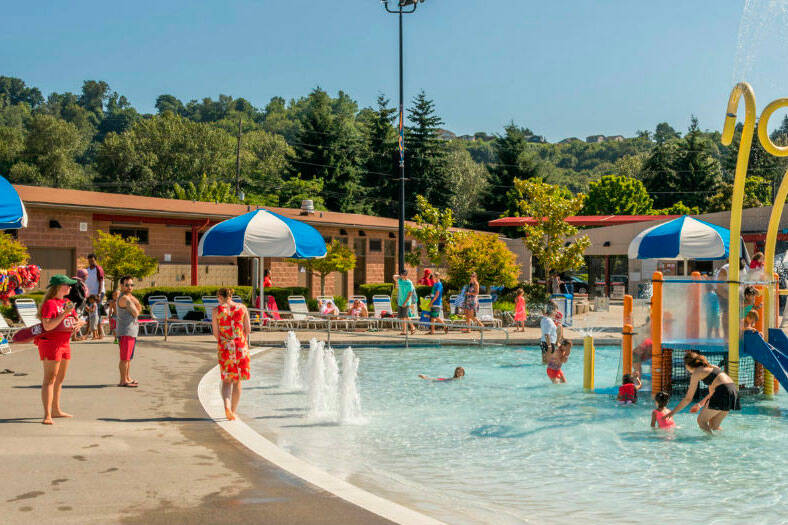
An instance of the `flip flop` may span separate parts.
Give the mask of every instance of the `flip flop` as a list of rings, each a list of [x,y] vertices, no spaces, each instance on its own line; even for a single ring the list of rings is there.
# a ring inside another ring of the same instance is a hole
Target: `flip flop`
[[[15,372],[12,370],[7,368],[2,371],[0,371],[0,374],[12,374]]]
[[[117,386],[122,387],[134,388],[138,387],[138,384],[128,383],[124,383]]]

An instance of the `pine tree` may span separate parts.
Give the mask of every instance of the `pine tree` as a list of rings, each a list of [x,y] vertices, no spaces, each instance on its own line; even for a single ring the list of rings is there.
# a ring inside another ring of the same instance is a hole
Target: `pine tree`
[[[446,178],[447,144],[439,135],[440,127],[445,122],[436,114],[434,102],[426,97],[425,91],[421,91],[414,99],[411,107],[407,110],[410,124],[406,131],[405,151],[407,184],[406,203],[406,215],[410,217],[415,211],[415,195],[422,194],[433,206],[446,207],[451,193],[445,190],[449,182]]]
[[[375,213],[386,216],[393,216],[397,215],[396,204],[398,200],[398,158],[396,129],[393,124],[397,112],[396,108],[389,107],[389,100],[382,94],[377,97],[377,106],[375,110],[367,110],[363,118],[362,129],[364,130],[367,149],[367,159],[365,163],[364,185],[369,191],[370,205]]]

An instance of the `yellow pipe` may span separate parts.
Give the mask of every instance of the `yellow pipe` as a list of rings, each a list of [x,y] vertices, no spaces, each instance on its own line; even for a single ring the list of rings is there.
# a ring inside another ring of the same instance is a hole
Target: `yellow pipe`
[[[773,275],[776,282],[780,281],[774,273],[774,259],[776,248],[776,242],[780,221],[788,194],[788,170],[782,179],[773,203],[766,235],[764,270],[765,275]],[[768,134],[768,123],[770,118],[777,109],[788,106],[788,98],[780,98],[767,105],[762,112],[759,121],[758,134],[759,142],[768,153],[778,157],[788,156],[788,146],[779,146],[773,143]],[[772,293],[772,287],[766,286],[764,301],[764,312],[767,317],[763,335],[768,338],[768,329],[772,327],[772,321],[777,326],[776,320],[770,314],[773,305],[777,313],[779,302],[779,294],[777,286]],[[768,396],[774,395],[774,381],[771,373],[765,370],[764,379],[764,394]]]
[[[737,119],[736,112],[741,96],[744,95],[745,107],[745,116],[736,163],[731,207],[728,279],[729,283],[728,300],[729,353],[728,358],[728,374],[738,385],[739,359],[739,330],[740,326],[739,311],[739,277],[740,243],[744,187],[755,125],[755,113],[756,109],[754,92],[748,83],[740,82],[733,88],[728,102],[722,137],[722,145],[730,145],[734,135]]]
[[[594,391],[594,355],[595,351],[592,336],[589,335],[584,337],[584,370],[583,387],[586,392]]]

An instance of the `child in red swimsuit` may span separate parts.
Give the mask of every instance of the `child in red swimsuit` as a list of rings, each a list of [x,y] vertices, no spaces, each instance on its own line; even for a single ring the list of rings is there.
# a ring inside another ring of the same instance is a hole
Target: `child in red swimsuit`
[[[617,399],[620,404],[633,404],[637,403],[637,392],[642,386],[639,376],[636,371],[634,374],[624,374],[622,380],[622,384],[619,388]]]
[[[571,350],[572,342],[568,340],[563,340],[559,346],[554,348],[548,355],[547,360],[547,367],[546,372],[551,381],[555,384],[559,383],[566,383],[566,379],[562,370],[561,371],[562,364],[567,363]]]

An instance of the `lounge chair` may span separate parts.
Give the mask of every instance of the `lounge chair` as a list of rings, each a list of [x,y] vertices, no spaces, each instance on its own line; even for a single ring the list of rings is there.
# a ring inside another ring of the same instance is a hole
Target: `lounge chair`
[[[385,295],[374,295],[373,298],[374,318],[382,325],[387,324],[394,328],[397,324],[397,314],[396,310],[392,305],[392,301],[391,296]],[[382,317],[383,312],[391,315],[391,317]]]
[[[34,326],[41,322],[38,318],[38,308],[34,300],[29,298],[19,298],[14,301],[15,307],[22,322],[26,328]]]
[[[212,315],[215,308],[219,306],[219,302],[217,296],[202,296],[202,302],[204,307],[205,313],[205,317],[202,323],[207,323],[210,325],[212,322]]]
[[[193,312],[199,312],[191,296],[177,296],[173,298],[173,300],[175,306],[177,318],[183,321],[186,321],[193,324],[193,332],[198,328],[204,329],[207,325],[210,331],[210,323],[206,324],[204,318],[198,320],[185,318]]]
[[[289,309],[291,313],[294,324],[299,325],[305,325],[308,329],[311,324],[317,329],[320,325],[327,326],[327,320],[323,318],[312,316],[309,311],[306,300],[304,296],[289,296],[288,301]]]
[[[495,327],[502,327],[502,321],[494,317],[493,302],[492,296],[488,294],[481,294],[477,296],[478,302],[478,306],[477,319],[486,325],[489,325]]]
[[[19,330],[19,328],[16,328],[9,325],[6,319],[2,316],[0,316],[0,335],[4,335],[9,337]]]
[[[190,326],[193,330],[195,326],[195,321],[186,321],[179,319],[171,314],[168,300],[166,296],[148,296],[148,302],[152,318],[157,321],[157,325],[154,330],[154,334],[160,327],[163,335],[165,322],[166,322],[168,330],[174,330],[177,328],[183,328],[186,333],[190,334]]]
[[[263,312],[263,316],[260,320],[260,327],[265,326],[272,329],[280,327],[291,328],[294,324],[291,319],[285,319],[281,317],[275,298],[271,295],[266,296],[266,312]]]

